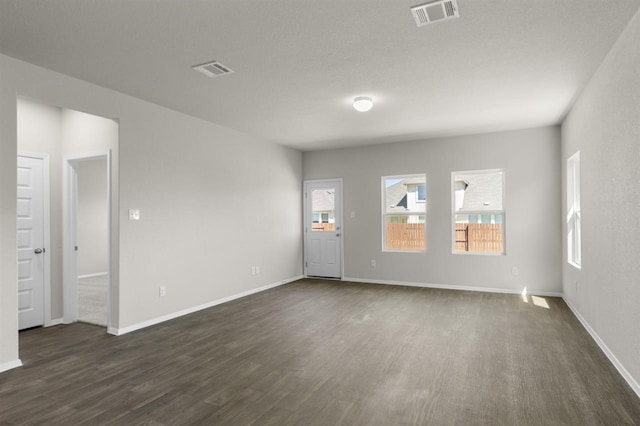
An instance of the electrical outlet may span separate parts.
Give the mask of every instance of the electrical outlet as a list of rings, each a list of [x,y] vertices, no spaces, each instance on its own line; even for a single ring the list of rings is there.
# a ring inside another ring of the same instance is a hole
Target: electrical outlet
[[[167,290],[166,286],[160,286],[159,289],[159,296],[161,297],[165,297],[167,294]]]
[[[519,275],[519,268],[517,266],[513,266],[515,267],[512,267],[511,271],[512,275],[516,276]]]
[[[376,267],[377,265],[377,263],[375,259],[372,259],[370,265],[371,263],[371,267]]]
[[[130,221],[136,221],[140,220],[140,210],[136,209],[129,209],[128,212],[128,216]]]
[[[256,268],[255,266],[251,266],[251,275],[256,275]]]
[[[260,267],[258,266],[255,267],[256,275],[259,275],[260,273]]]

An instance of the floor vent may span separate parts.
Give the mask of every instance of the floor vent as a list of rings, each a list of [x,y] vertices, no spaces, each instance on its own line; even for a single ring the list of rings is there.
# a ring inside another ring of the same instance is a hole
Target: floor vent
[[[214,62],[209,62],[204,64],[198,65],[192,67],[193,69],[202,73],[209,77],[214,78],[223,75],[233,73],[234,71],[217,61],[212,61]]]
[[[442,0],[417,6],[411,8],[411,11],[417,26],[419,27],[441,21],[459,17],[457,2],[456,0]]]

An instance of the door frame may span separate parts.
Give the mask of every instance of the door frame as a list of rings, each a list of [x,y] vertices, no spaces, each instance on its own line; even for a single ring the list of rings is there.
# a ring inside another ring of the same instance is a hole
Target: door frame
[[[51,213],[50,200],[50,159],[48,154],[43,154],[24,151],[19,150],[16,156],[37,159],[42,161],[43,183],[43,246],[46,250],[43,254],[43,275],[44,297],[43,301],[44,305],[43,309],[44,327],[48,327],[57,324],[59,321],[53,322],[51,316],[51,226],[50,217]]]
[[[341,227],[340,232],[341,236],[340,241],[340,278],[325,278],[327,279],[344,280],[344,245],[345,227],[343,211],[343,178],[331,178],[327,179],[319,179],[303,180],[303,253],[303,265],[304,277],[308,277],[307,268],[307,258],[308,252],[307,248],[308,238],[308,230],[307,225],[311,217],[307,195],[308,191],[308,186],[311,184],[322,184],[326,183],[332,185],[336,185],[339,189],[340,197],[339,208],[336,209],[336,215],[340,218],[339,222]]]
[[[96,151],[74,155],[64,157],[63,176],[63,244],[64,259],[63,266],[63,303],[64,323],[71,323],[77,321],[78,317],[77,289],[78,283],[78,271],[76,246],[78,234],[77,229],[77,212],[78,204],[77,171],[76,167],[80,162],[102,159],[106,159],[107,175],[107,270],[108,274],[107,295],[107,330],[111,329],[112,278],[111,269],[112,211],[111,149],[102,151]]]

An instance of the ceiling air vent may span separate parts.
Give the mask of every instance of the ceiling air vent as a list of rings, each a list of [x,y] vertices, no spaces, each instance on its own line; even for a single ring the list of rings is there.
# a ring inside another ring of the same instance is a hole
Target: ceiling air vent
[[[458,9],[456,0],[443,0],[412,7],[411,10],[412,14],[418,27],[424,26],[430,24],[440,21],[459,17]]]
[[[234,73],[231,69],[217,61],[210,62],[192,67],[193,69],[202,73],[211,78],[216,77],[227,74]]]

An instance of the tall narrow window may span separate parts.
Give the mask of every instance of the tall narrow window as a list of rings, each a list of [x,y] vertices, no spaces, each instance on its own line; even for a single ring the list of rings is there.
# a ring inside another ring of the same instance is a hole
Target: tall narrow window
[[[390,176],[382,178],[383,224],[383,250],[390,251],[426,251],[426,206],[427,202],[426,185],[426,175],[416,175]]]
[[[457,172],[452,173],[453,201],[454,245],[453,253],[472,253],[505,254],[504,238],[505,234],[504,187],[504,170],[485,170],[483,171]]]
[[[567,160],[567,179],[566,181],[567,189],[567,255],[568,263],[578,268],[581,268],[581,219],[580,196],[580,152],[577,152]]]

